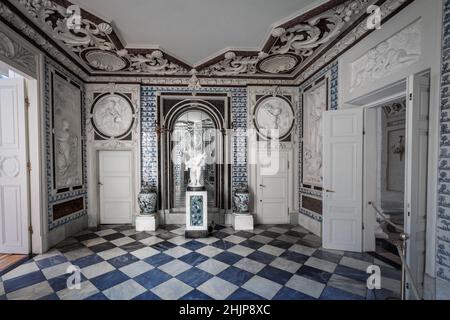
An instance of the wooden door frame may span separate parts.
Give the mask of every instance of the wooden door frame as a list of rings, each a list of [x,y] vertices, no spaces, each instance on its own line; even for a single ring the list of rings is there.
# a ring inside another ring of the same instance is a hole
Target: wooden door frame
[[[134,217],[139,213],[136,203],[137,195],[139,193],[138,189],[139,181],[135,181],[136,179],[135,174],[136,170],[135,166],[136,166],[135,152],[134,148],[120,148],[116,149],[104,148],[95,148],[96,156],[95,168],[96,192],[97,216],[97,225],[101,225],[101,203],[100,184],[99,186],[100,178],[100,156],[101,152],[129,152],[131,155],[131,169],[130,173],[132,181],[132,201],[131,224],[134,225],[135,221]]]
[[[280,148],[279,152],[287,155],[288,163],[287,179],[288,193],[288,198],[287,196],[288,204],[287,203],[288,210],[288,214],[287,219],[285,224],[290,224],[292,219],[292,215],[295,210],[294,200],[295,198],[294,194],[297,190],[294,185],[296,180],[294,177],[295,172],[294,159],[294,148],[283,146],[284,143],[280,143]],[[254,201],[252,211],[255,217],[255,222],[261,224],[263,223],[258,209],[260,201],[259,196],[260,171],[259,160],[258,153],[259,155],[261,149],[259,147],[256,156],[256,165],[250,171],[250,179],[252,187],[252,193]]]

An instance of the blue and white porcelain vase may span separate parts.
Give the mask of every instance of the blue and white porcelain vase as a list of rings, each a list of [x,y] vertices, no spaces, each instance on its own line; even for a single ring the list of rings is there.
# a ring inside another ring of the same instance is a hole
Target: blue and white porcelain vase
[[[141,191],[138,196],[138,201],[140,208],[140,214],[143,215],[150,215],[155,213],[156,211],[157,193],[154,189],[147,185],[144,185],[141,190]]]
[[[237,189],[236,190],[234,194],[233,199],[233,200],[236,212],[237,213],[246,214],[244,213],[249,213],[249,200],[250,196],[247,187],[241,187]]]

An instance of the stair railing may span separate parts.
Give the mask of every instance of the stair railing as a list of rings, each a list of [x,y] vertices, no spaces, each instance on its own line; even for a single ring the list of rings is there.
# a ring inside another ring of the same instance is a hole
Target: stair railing
[[[421,298],[416,285],[411,274],[410,268],[408,266],[406,262],[407,248],[407,242],[409,239],[409,235],[404,232],[404,227],[398,225],[394,223],[385,215],[383,211],[376,206],[373,202],[368,202],[373,208],[380,218],[381,221],[386,223],[393,227],[397,230],[401,232],[399,241],[395,241],[395,245],[400,257],[402,266],[401,287],[401,300],[406,300],[406,287],[407,279],[408,277],[411,284],[411,288],[416,300],[421,300]]]

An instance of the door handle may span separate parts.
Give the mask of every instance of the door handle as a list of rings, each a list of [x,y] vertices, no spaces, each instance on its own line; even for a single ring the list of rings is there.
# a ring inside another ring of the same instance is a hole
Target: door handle
[[[335,191],[327,189],[326,188],[325,192],[330,193],[335,193]]]
[[[266,186],[261,184],[260,183],[260,187],[265,188],[266,188]]]
[[[103,186],[103,183],[99,182],[98,183],[99,186]]]

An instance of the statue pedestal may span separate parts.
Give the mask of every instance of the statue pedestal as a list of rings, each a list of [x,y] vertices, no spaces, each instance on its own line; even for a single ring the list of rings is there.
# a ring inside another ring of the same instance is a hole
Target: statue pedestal
[[[150,214],[152,215],[140,215],[136,216],[136,221],[135,223],[136,227],[136,231],[140,232],[144,231],[153,232],[157,230],[158,226],[158,220],[155,214]]]
[[[253,215],[249,214],[247,214],[233,213],[233,228],[237,231],[250,231],[254,230],[254,220]]]
[[[191,189],[189,187],[186,193],[186,230],[185,234],[186,238],[205,238],[209,236],[208,232],[208,228],[207,199],[207,191],[203,188],[195,189]]]

